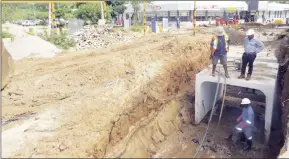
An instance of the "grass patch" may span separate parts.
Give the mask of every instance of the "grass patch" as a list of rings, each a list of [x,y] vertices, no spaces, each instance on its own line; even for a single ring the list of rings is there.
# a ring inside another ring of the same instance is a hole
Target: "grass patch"
[[[137,26],[132,26],[130,29],[135,32],[140,32],[144,31],[144,26],[140,25],[135,25]]]
[[[59,34],[55,34],[51,33],[50,36],[46,30],[44,33],[39,34],[40,37],[45,40],[50,42],[59,47],[63,49],[68,49],[75,46],[76,44],[76,42],[65,33],[62,33],[58,35]]]
[[[12,38],[14,36],[8,32],[4,31],[2,31],[2,33],[1,37],[4,38]]]

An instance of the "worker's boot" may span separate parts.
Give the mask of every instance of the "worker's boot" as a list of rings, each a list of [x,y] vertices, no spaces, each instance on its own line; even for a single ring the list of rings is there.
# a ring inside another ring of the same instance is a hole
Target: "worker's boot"
[[[240,79],[244,79],[245,78],[245,74],[241,73],[241,75],[237,78]]]
[[[230,78],[227,67],[227,65],[223,65],[225,73],[225,77],[228,78]]]
[[[252,144],[252,140],[247,140],[246,143],[247,143],[247,147],[244,148],[243,151],[247,151],[251,150]]]
[[[215,75],[216,65],[213,65],[212,72],[212,76],[215,77]]]
[[[244,133],[243,132],[239,134],[239,141],[244,143],[245,141],[246,143],[246,137]]]
[[[246,78],[247,82],[248,81],[251,79],[251,75],[249,73]]]
[[[232,140],[233,133],[231,134],[226,138],[225,139],[229,141]]]

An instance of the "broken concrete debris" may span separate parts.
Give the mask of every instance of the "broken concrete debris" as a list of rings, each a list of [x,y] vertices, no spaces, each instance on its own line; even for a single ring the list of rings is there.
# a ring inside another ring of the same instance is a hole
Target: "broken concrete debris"
[[[76,46],[77,50],[89,48],[95,48],[106,47],[114,43],[121,42],[129,41],[133,38],[130,36],[126,36],[123,31],[119,30],[117,30],[117,31],[113,29],[113,25],[108,24],[106,25],[101,26],[95,25],[87,25],[83,27],[80,31],[75,33],[73,37],[75,38],[76,42]]]

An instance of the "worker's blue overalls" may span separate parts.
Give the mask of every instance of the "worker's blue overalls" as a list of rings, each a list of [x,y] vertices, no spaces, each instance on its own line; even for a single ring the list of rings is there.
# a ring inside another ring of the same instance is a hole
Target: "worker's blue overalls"
[[[235,128],[235,132],[244,133],[245,136],[247,140],[251,140],[249,142],[253,143],[252,142],[252,133],[254,125],[254,112],[251,106],[249,105],[248,107],[244,108],[243,109],[241,116],[238,118],[242,120],[240,122]]]

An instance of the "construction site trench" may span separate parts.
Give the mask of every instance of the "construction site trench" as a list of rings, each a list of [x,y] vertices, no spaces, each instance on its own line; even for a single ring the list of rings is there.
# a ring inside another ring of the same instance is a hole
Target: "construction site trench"
[[[65,53],[49,59],[26,59],[18,61],[15,65],[15,72],[11,81],[2,92],[2,157],[93,157],[97,158],[126,157],[140,158],[151,157],[180,157],[191,158],[196,152],[207,126],[209,112],[199,125],[195,125],[195,75],[210,65],[209,47],[211,32],[201,30],[195,37],[191,31],[172,33],[164,33],[143,37],[127,44],[116,44],[110,47],[72,53]],[[217,126],[220,109],[221,99],[217,103],[210,129],[206,139],[197,157],[269,157],[277,157],[283,145],[280,135],[281,128],[276,128],[274,142],[270,142],[269,146],[264,144],[264,130],[265,96],[261,91],[257,90],[253,93],[251,89],[236,87],[228,85],[225,100],[225,105],[220,126]],[[233,130],[237,116],[241,113],[240,102],[243,97],[249,97],[253,102],[253,106],[256,116],[255,140],[252,151],[242,152],[242,143],[237,145],[224,139]]]

